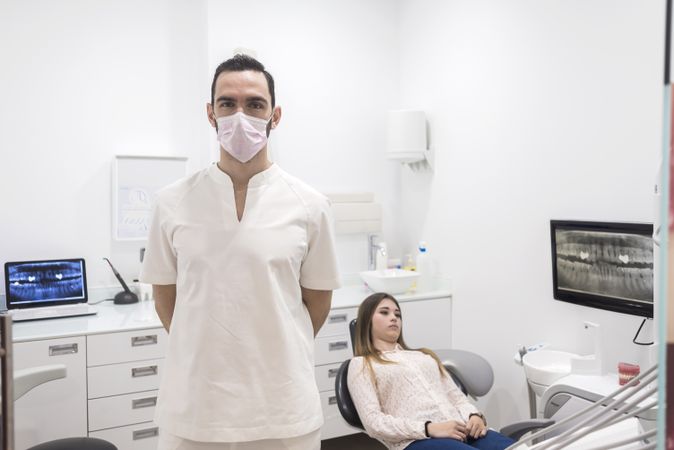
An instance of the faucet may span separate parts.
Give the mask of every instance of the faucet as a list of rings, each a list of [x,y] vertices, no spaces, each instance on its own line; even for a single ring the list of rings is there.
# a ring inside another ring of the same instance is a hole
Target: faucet
[[[379,241],[379,236],[375,234],[368,235],[368,270],[378,270],[377,263],[378,257],[386,259],[387,255],[387,249],[385,243]]]

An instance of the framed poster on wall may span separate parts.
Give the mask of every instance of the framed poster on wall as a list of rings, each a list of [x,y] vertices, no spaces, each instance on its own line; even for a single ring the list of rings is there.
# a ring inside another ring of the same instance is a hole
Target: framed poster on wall
[[[187,167],[187,158],[174,156],[133,156],[117,155],[113,162],[112,187],[112,222],[113,239],[120,241],[141,241],[147,238],[157,191],[163,187],[186,176]]]

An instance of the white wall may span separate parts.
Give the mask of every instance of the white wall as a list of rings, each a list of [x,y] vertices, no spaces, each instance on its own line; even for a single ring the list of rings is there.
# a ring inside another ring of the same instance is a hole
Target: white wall
[[[266,2],[203,1],[97,2],[75,1],[52,2],[33,0],[24,2],[12,1],[0,3],[0,42],[2,101],[0,105],[0,183],[8,219],[0,223],[0,261],[84,256],[88,263],[89,286],[117,284],[101,258],[108,255],[127,280],[137,277],[139,244],[111,241],[111,162],[115,154],[188,155],[192,172],[217,159],[217,143],[205,115],[213,70],[238,47],[253,48],[276,78],[278,102],[285,112],[280,127],[272,134],[271,149],[275,160],[288,171],[324,192],[371,191],[385,208],[385,234],[395,246],[394,196],[389,184],[399,167],[384,160],[383,114],[393,104],[398,93],[396,4],[383,0],[367,2],[302,1]],[[340,236],[342,269],[350,273],[366,268],[366,237]],[[256,17],[254,25],[243,17]]]
[[[664,1],[637,2],[628,0],[558,1],[513,0],[506,2],[479,0],[401,1],[401,107],[420,108],[428,112],[432,143],[437,153],[437,167],[433,178],[403,171],[402,236],[408,249],[420,238],[426,239],[445,271],[454,281],[453,341],[457,347],[477,351],[493,363],[497,380],[493,392],[481,403],[496,426],[528,416],[523,370],[512,362],[518,345],[546,341],[561,349],[590,353],[589,341],[582,339],[582,321],[591,320],[602,325],[604,350],[609,369],[614,371],[618,360],[649,365],[648,351],[631,343],[641,318],[563,303],[552,299],[549,219],[569,219],[653,222],[655,214],[653,191],[661,147],[662,71],[664,24]]]
[[[203,106],[209,89],[206,58],[205,2],[108,0],[95,2],[70,0],[56,2],[35,0],[23,1],[0,1],[0,165],[0,197],[3,205],[0,226],[0,261],[76,257],[86,258],[90,286],[97,286],[117,283],[101,257],[109,256],[128,281],[138,275],[138,243],[113,243],[111,239],[111,163],[115,154],[158,155],[182,155],[190,157],[192,169],[203,164],[199,151],[207,146],[208,130],[203,123]]]

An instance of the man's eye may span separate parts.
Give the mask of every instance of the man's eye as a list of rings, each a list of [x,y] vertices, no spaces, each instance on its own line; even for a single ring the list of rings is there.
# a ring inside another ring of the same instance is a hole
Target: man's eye
[[[251,108],[256,109],[262,109],[263,107],[264,106],[260,103],[252,103],[250,106]]]
[[[234,106],[233,102],[221,102],[219,106],[222,108],[230,108]]]

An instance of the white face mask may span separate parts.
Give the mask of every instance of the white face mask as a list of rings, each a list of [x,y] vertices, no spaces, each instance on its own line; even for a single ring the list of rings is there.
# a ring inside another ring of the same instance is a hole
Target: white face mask
[[[261,119],[247,115],[242,112],[238,112],[228,116],[219,117],[216,119],[218,139],[222,147],[231,155],[238,160],[243,163],[247,162],[255,156],[267,143],[267,126],[269,120]]]

